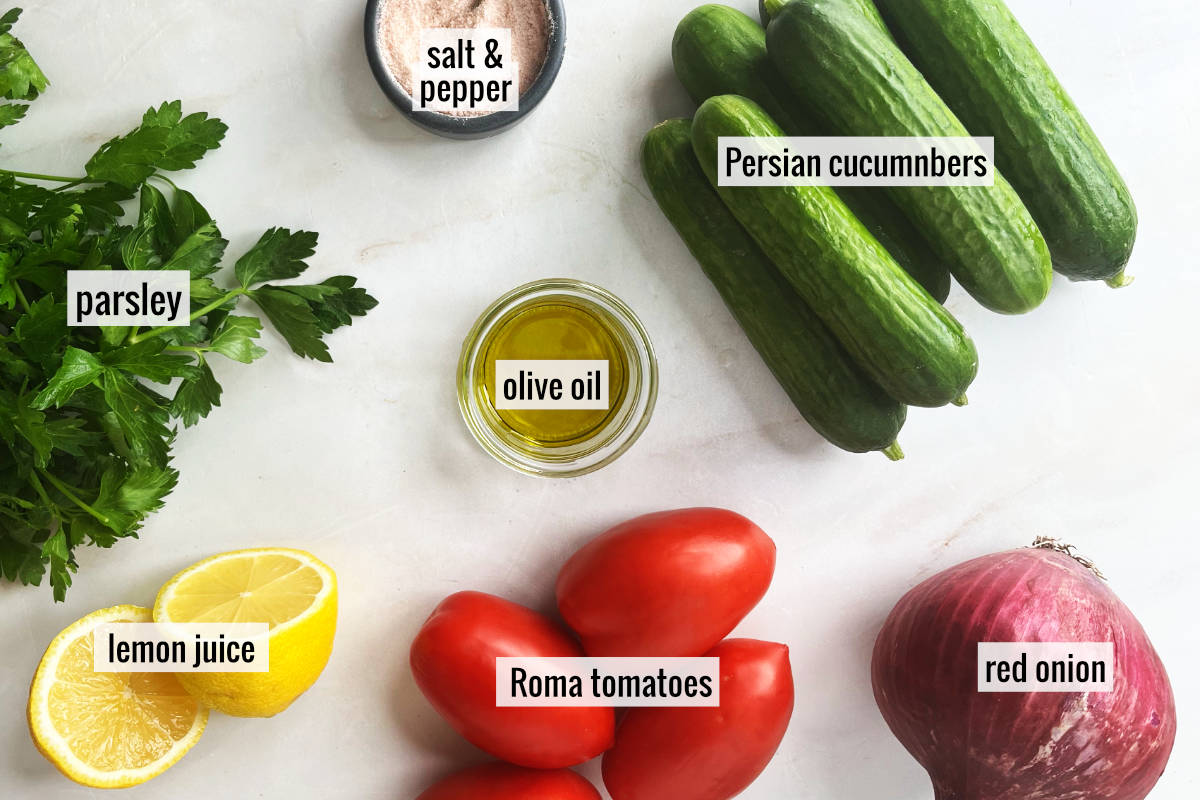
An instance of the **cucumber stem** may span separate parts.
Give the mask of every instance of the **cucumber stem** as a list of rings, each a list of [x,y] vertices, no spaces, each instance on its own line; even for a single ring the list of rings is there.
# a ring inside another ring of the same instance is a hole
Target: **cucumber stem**
[[[895,441],[881,451],[889,460],[895,462],[904,459],[905,455],[898,442],[899,441]]]
[[[1131,284],[1134,280],[1133,276],[1128,276],[1123,269],[1117,275],[1107,280],[1106,283],[1111,288],[1117,289],[1125,287]]]
[[[959,407],[964,407],[968,405],[968,396],[964,393],[951,401],[954,406]]]

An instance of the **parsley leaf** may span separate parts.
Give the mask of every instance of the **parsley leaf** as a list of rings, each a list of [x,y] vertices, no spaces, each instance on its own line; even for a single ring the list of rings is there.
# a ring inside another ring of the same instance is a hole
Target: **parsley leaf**
[[[162,507],[164,497],[177,485],[178,473],[169,467],[141,466],[130,470],[115,462],[102,474],[98,496],[89,506],[101,523],[118,535],[122,535],[137,525],[150,513]]]
[[[34,398],[33,408],[44,409],[50,406],[60,407],[69,400],[75,392],[99,378],[105,371],[103,363],[92,353],[69,345],[65,350],[61,365],[49,381],[45,388]]]
[[[21,120],[27,112],[29,107],[28,105],[16,103],[7,103],[0,106],[0,128],[7,127],[15,124]]]
[[[85,167],[87,176],[92,180],[111,182],[131,188],[141,184],[154,173],[158,162],[166,151],[169,130],[161,127],[140,127],[125,135],[109,140],[94,154]]]
[[[173,224],[174,243],[177,247],[183,243],[186,238],[206,224],[212,222],[212,218],[206,210],[190,192],[182,189],[175,190],[171,205],[171,213]]]
[[[157,243],[158,231],[154,228],[157,224],[156,220],[144,218],[127,234],[121,244],[121,255],[124,266],[130,270],[146,270],[157,269],[162,266],[162,261],[158,252]]]
[[[191,428],[220,405],[224,395],[210,362],[217,355],[248,365],[266,354],[259,340],[265,317],[297,353],[323,361],[331,360],[325,336],[373,307],[376,302],[347,275],[308,285],[277,285],[304,273],[317,243],[317,234],[273,227],[223,275],[222,263],[229,243],[198,199],[159,173],[190,168],[225,137],[226,125],[202,112],[185,115],[178,100],[147,109],[136,129],[107,141],[86,164],[84,180],[27,177],[41,172],[0,172],[0,578],[37,586],[48,581],[55,599],[61,601],[75,577],[77,547],[111,547],[123,538],[137,537],[147,515],[159,509],[179,478],[170,465],[177,424]],[[165,269],[187,270],[191,277],[190,314],[186,325],[144,329],[130,326],[67,326],[66,270]],[[11,30],[17,11],[0,16],[0,94],[15,102],[0,103],[0,128],[20,120],[48,83]],[[127,201],[138,197],[136,219],[130,225]],[[245,313],[248,301],[258,305],[260,316]],[[152,384],[172,385],[169,397]]]
[[[198,112],[183,116],[181,100],[162,104],[158,109],[148,109],[144,114],[142,127],[164,128],[169,131],[164,151],[155,164],[160,170],[175,171],[194,168],[196,162],[208,151],[218,147],[227,130],[227,126],[218,119],[209,117],[207,113]]]
[[[188,270],[194,278],[204,277],[220,269],[220,263],[228,243],[221,235],[216,223],[209,221],[204,223],[184,239],[172,253],[162,268],[170,270]]]
[[[328,333],[341,326],[352,324],[352,317],[363,316],[377,305],[378,301],[367,293],[365,289],[356,286],[356,279],[352,276],[335,276],[322,282],[320,286],[335,290],[325,293],[320,302],[313,309],[323,330]]]
[[[0,575],[10,581],[18,581],[27,585],[40,585],[45,572],[45,564],[42,558],[40,548],[32,543],[30,539],[35,530],[31,527],[14,525],[8,532],[6,537],[0,539]]]
[[[264,312],[274,327],[297,355],[331,363],[332,359],[322,337],[322,331],[320,322],[305,299],[285,289],[267,284],[250,292],[250,296]]]
[[[102,384],[105,401],[123,436],[137,465],[165,466],[168,460],[169,445],[173,437],[167,426],[168,413],[146,389],[116,370],[105,370],[102,377]]]
[[[211,342],[211,349],[233,360],[248,364],[265,355],[266,350],[253,342],[259,338],[262,324],[257,317],[227,316],[213,335]]]
[[[147,110],[140,125],[131,132],[107,141],[86,164],[86,173],[90,180],[115,183],[132,188],[141,184],[158,170],[174,171],[192,168],[205,153],[219,145],[227,129],[223,122],[204,113],[182,114],[180,101],[174,101]]]
[[[313,255],[318,237],[317,233],[305,231],[292,232],[282,228],[271,228],[262,235],[256,244],[237,261],[235,268],[237,278],[244,288],[266,281],[298,277],[307,267],[305,260]]]
[[[21,42],[8,32],[21,14],[21,9],[12,9],[0,18],[0,95],[12,100],[32,100],[48,87],[48,80]]]
[[[46,420],[45,429],[53,449],[61,451],[77,457],[86,457],[88,449],[100,445],[101,441],[99,432],[87,429],[87,420],[81,417],[57,417]]]
[[[103,363],[110,369],[122,370],[158,383],[166,383],[175,378],[193,378],[196,374],[195,367],[191,365],[191,357],[163,352],[167,343],[157,337],[105,353],[102,357]]]
[[[50,580],[54,599],[59,602],[64,601],[66,591],[72,583],[72,574],[77,571],[77,564],[72,560],[63,560],[53,551],[48,554],[44,547],[41,554],[43,559],[48,561]],[[62,527],[54,536],[60,538],[63,534]]]
[[[190,281],[190,296],[193,307],[205,306],[226,296],[227,292],[218,287],[212,279],[208,277],[194,278]]]
[[[171,416],[181,419],[185,427],[190,427],[198,423],[201,418],[207,417],[212,408],[219,406],[222,390],[207,362],[201,362],[195,377],[181,382],[170,405]]]
[[[351,324],[353,317],[362,315],[377,305],[377,301],[360,288],[355,287],[355,279],[350,276],[337,276],[317,285],[299,285],[277,286],[267,284],[248,292],[296,353],[322,361],[330,360],[322,336],[341,326]]]
[[[23,12],[22,8],[14,8],[9,10],[0,16],[0,34],[7,34]]]
[[[18,320],[12,331],[12,339],[30,360],[41,363],[49,359],[57,353],[59,345],[67,336],[66,304],[57,302],[52,295],[47,294],[34,303],[28,312]]]
[[[51,438],[46,429],[46,417],[41,411],[34,409],[23,394],[10,394],[6,397],[0,396],[0,405],[6,406],[5,413],[9,416],[4,425],[10,433],[4,437],[14,443],[19,436],[32,450],[32,461],[37,466],[45,466],[49,458],[53,445]]]

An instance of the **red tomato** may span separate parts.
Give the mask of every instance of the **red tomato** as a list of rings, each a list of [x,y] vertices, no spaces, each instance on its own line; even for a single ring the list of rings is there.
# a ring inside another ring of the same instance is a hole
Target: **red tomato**
[[[546,657],[577,657],[583,655],[575,641],[544,616],[501,598],[477,592],[460,592],[443,600],[424,624],[411,646],[410,662],[417,685],[437,711],[466,739],[497,758],[526,767],[552,769],[576,765],[597,756],[612,745],[614,730],[613,708],[524,708],[496,706],[496,658],[525,656]]]
[[[567,624],[579,634],[589,656],[699,656],[721,641],[760,600],[769,586],[775,566],[775,544],[763,531],[745,517],[723,509],[697,508],[648,514],[616,526],[584,546],[564,566],[557,579],[556,593],[559,610]]]
[[[720,657],[720,708],[636,708],[629,711],[618,728],[615,746],[604,755],[602,767],[604,783],[614,800],[729,800],[751,784],[773,757],[787,728],[793,708],[794,692],[787,646],[781,644],[745,639],[727,639],[704,655]]]
[[[460,771],[442,780],[422,793],[416,800],[600,800],[600,795],[587,780],[569,770],[536,770],[500,763],[492,763]]]

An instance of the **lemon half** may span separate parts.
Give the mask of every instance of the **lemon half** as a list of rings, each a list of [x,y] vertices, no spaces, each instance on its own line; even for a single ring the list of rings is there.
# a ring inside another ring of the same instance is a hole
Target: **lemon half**
[[[280,547],[227,552],[202,561],[173,576],[160,590],[152,612],[155,622],[198,623],[264,622],[269,624],[269,672],[197,672],[177,674],[181,684],[204,704],[233,716],[268,717],[285,709],[315,682],[330,657],[336,625],[337,589],[334,571],[307,552]]]
[[[27,710],[28,722],[35,745],[63,774],[83,785],[100,788],[121,788],[136,785],[155,777],[177,762],[201,737],[209,712],[183,688],[172,673],[93,673],[93,629],[102,623],[151,622],[151,610],[127,604],[90,613],[58,634],[46,650],[33,678]]]

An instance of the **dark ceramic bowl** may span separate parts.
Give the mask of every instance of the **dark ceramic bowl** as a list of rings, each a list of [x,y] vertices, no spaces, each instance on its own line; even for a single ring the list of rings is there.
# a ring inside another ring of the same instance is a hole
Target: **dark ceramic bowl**
[[[482,138],[495,135],[512,127],[525,118],[543,99],[556,79],[565,52],[565,14],[562,0],[545,0],[551,20],[550,36],[546,58],[539,75],[519,100],[519,110],[498,112],[476,117],[458,117],[422,110],[414,110],[412,98],[401,86],[389,69],[379,43],[378,32],[380,17],[385,0],[367,0],[365,19],[365,41],[368,60],[376,80],[387,97],[405,116],[418,126],[444,137],[460,139]]]

